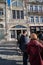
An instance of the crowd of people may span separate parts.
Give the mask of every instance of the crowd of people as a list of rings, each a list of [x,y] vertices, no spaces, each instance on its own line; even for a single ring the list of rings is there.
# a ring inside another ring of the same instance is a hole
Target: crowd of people
[[[28,60],[29,58],[30,65],[43,65],[43,35],[41,31],[40,34],[38,36],[34,33],[32,33],[30,34],[30,38],[27,37],[27,31],[26,30],[22,32],[24,33],[19,37],[18,41],[19,47],[21,50],[22,53],[23,51],[23,65],[28,65],[27,59]]]

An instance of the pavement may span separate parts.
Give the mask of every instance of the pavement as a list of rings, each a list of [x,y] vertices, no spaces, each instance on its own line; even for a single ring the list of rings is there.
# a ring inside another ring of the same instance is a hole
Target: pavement
[[[4,42],[4,40],[1,44],[0,42],[0,65],[23,65],[22,53],[21,52],[18,46],[17,47],[17,43],[13,41],[11,42],[12,41],[8,42]],[[29,62],[28,65],[30,65]]]

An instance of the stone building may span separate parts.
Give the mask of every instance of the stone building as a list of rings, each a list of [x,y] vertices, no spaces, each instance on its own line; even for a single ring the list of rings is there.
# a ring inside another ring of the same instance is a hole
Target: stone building
[[[8,17],[9,19],[8,25],[8,29],[7,33],[8,31],[8,37],[7,35],[8,40],[13,40],[18,38],[19,34],[22,34],[23,32],[23,30],[27,30],[27,26],[24,14],[24,11],[23,0],[12,0],[10,6],[10,10],[9,8],[10,11],[9,12],[10,16]]]
[[[0,39],[3,39],[5,34],[6,34],[6,25],[4,24],[6,24],[5,20],[6,22],[6,4],[5,0],[0,0]]]
[[[24,0],[26,9],[27,15],[28,25],[30,29],[30,33],[34,33],[32,32],[39,34],[40,30],[41,31],[43,32],[43,0]]]
[[[28,34],[28,37],[32,32],[33,34],[33,32],[38,34],[40,30],[41,31],[43,32],[43,0],[11,0],[10,6],[9,8],[7,4],[4,0],[0,0],[0,37],[3,38],[4,37],[8,40],[13,40],[18,38],[19,34],[22,34],[23,32],[23,30],[27,30]]]

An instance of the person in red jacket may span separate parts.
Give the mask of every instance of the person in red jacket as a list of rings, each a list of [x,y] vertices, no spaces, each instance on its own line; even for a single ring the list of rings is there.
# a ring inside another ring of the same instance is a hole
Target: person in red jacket
[[[43,65],[43,46],[37,39],[37,35],[34,33],[31,34],[31,39],[27,46],[27,52],[29,55],[29,57],[30,65]]]

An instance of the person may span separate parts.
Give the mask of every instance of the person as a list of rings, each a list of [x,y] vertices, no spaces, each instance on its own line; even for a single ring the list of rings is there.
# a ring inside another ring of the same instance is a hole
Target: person
[[[30,65],[43,65],[43,46],[37,39],[37,35],[34,33],[31,34],[31,39],[27,46],[27,52],[29,55],[29,57]]]
[[[23,65],[27,65],[28,54],[27,53],[25,50],[26,50],[27,43],[28,39],[27,41],[28,38],[26,37],[27,33],[26,29],[25,31],[24,29],[23,33],[20,38],[20,48],[23,53]]]
[[[43,34],[40,30],[39,36],[38,34],[39,40],[43,40]]]

